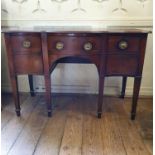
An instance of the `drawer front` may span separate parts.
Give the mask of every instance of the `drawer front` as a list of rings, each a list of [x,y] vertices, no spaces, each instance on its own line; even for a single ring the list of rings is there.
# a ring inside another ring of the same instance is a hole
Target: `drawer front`
[[[140,38],[135,36],[121,35],[109,35],[108,44],[108,52],[112,52],[116,53],[120,52],[125,53],[135,53],[139,51],[140,42]]]
[[[43,72],[43,64],[42,57],[39,55],[14,55],[14,62],[15,70],[17,74],[42,74]]]
[[[30,34],[24,33],[26,34],[21,33],[23,34],[13,34],[11,37],[11,41],[12,47],[14,54],[18,54],[23,53],[27,54],[34,53],[41,53],[42,49],[41,48],[41,38],[40,34]]]
[[[95,54],[99,53],[99,52],[101,48],[101,39],[98,37],[81,37],[63,36],[49,36],[48,39],[48,49],[50,54],[74,54],[76,55],[89,53],[90,54]]]
[[[136,56],[122,55],[108,55],[107,57],[107,61],[106,74],[109,75],[135,75],[137,71],[138,67],[137,69],[138,65],[138,58]]]

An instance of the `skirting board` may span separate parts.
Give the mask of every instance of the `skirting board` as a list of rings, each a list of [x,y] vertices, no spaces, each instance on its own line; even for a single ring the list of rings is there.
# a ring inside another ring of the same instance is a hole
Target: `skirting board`
[[[61,86],[55,85],[57,86],[53,86],[51,90],[53,91],[51,92],[58,93],[71,93],[88,94],[96,94],[98,93],[98,89],[94,90],[94,88],[82,86],[73,86],[69,85],[71,86],[64,85],[66,86]],[[120,95],[121,90],[120,87],[105,86],[104,90],[104,94],[107,95],[111,95],[116,96]],[[141,87],[140,92],[140,96],[153,96],[153,92],[152,88],[148,87]],[[3,85],[2,83],[1,88],[2,92],[11,92],[11,88],[10,85]],[[127,96],[131,96],[133,91],[133,88],[131,87],[127,87],[126,90],[126,94]],[[37,92],[44,92],[45,90],[45,88],[41,86],[40,86],[38,87],[36,87],[38,88],[34,90]],[[23,88],[22,88],[18,91],[23,92],[28,92],[30,91]]]

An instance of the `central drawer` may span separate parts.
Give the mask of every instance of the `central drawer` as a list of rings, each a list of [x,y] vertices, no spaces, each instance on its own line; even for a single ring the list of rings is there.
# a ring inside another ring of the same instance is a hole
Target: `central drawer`
[[[102,45],[100,37],[90,37],[84,36],[86,37],[74,36],[57,36],[51,35],[49,36],[48,37],[48,46],[49,54],[58,54],[56,55],[62,54],[60,55],[65,54],[79,55],[92,54],[97,54],[101,53],[101,45]]]

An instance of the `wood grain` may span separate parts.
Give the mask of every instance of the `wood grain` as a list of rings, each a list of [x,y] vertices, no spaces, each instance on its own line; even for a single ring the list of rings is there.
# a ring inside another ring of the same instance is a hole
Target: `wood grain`
[[[20,154],[25,155],[29,155],[33,154],[34,151],[38,141],[43,129],[44,128],[48,118],[47,118],[45,114],[43,114],[43,110],[44,104],[42,104],[40,103],[44,101],[38,100],[39,102],[38,101],[37,105],[32,114],[28,120],[22,131],[19,135],[17,139],[11,149],[8,154],[11,155],[15,155]]]
[[[52,118],[46,117],[45,104],[44,97],[42,96],[31,97],[28,95],[22,105],[22,116],[19,118],[14,115],[10,121],[6,124],[2,130],[2,145],[1,143],[2,150],[1,154],[4,155],[53,155],[114,155],[152,155],[152,141],[151,136],[147,137],[148,133],[143,136],[142,132],[147,132],[141,124],[151,119],[149,116],[152,110],[152,100],[145,100],[143,99],[139,100],[139,108],[138,112],[139,116],[137,120],[133,122],[129,120],[129,115],[131,102],[131,98],[123,100],[115,97],[105,97],[103,103],[104,116],[100,119],[96,119],[96,106],[97,96],[91,95],[75,95],[53,95],[53,101],[54,113]],[[4,108],[13,113],[15,109],[8,104]],[[145,129],[152,128],[147,122],[145,125]],[[146,117],[144,120],[142,116]],[[1,118],[5,120],[5,117]]]
[[[115,117],[115,122],[117,122],[117,124],[120,130],[122,139],[123,141],[124,147],[125,145],[125,149],[127,153],[127,154],[131,155],[135,154],[133,155],[150,155],[149,150],[148,152],[144,144],[141,139],[141,138],[131,121],[125,121],[127,120],[122,118],[120,119],[119,117]]]
[[[12,94],[3,94],[2,97],[2,103],[1,107],[2,106],[1,121],[1,129],[3,129],[9,121],[13,118],[15,113],[13,109],[14,109],[14,106]],[[21,104],[26,100],[27,96],[25,95],[20,94],[20,100]]]
[[[66,111],[58,111],[52,118],[48,120],[46,127],[43,131],[43,133],[41,137],[37,147],[35,151],[34,155],[58,155],[60,146],[64,131],[66,120]],[[51,148],[52,146],[52,150]]]
[[[84,108],[84,115],[83,132],[83,137],[82,150],[82,154],[85,155],[103,155],[102,136],[101,138],[101,120],[96,118],[94,114],[94,110],[95,104],[92,103],[92,98],[88,98],[90,99],[90,102],[84,102],[86,104],[83,104]],[[85,101],[85,99],[83,100]]]
[[[117,129],[117,124],[113,118],[114,117],[110,114],[105,114],[101,121],[102,121],[101,126],[101,130],[102,130],[100,134],[101,134],[102,138],[103,146],[103,154],[106,155],[126,155],[126,152],[121,138],[121,134],[118,128]]]
[[[31,99],[33,98],[30,97],[25,100],[25,101],[22,106],[23,108],[22,113],[24,114],[21,117],[17,118],[16,114],[15,116],[14,108],[11,110],[14,112],[14,116],[13,114],[12,117],[10,121],[6,124],[2,130],[2,149],[3,147],[2,151],[2,155],[3,153],[4,155],[8,153],[11,148],[14,144],[14,143],[19,135],[23,129],[28,120],[30,115],[31,115],[35,105],[36,105],[36,104],[38,100],[38,98]]]
[[[154,154],[153,153],[153,148],[152,150],[153,146],[153,142],[152,139],[147,139],[143,141],[145,142],[144,143],[147,149],[150,153],[150,155]]]
[[[78,103],[77,103],[78,98],[76,98],[77,100],[74,99],[72,102],[72,104],[71,108],[68,113],[63,137],[60,149],[59,155],[73,155],[71,154],[77,155],[81,155],[82,137],[83,120],[83,116],[80,109],[79,111]],[[79,106],[81,106],[80,104]],[[81,109],[81,107],[79,108]]]
[[[123,103],[123,108],[119,101],[121,99],[116,99],[116,101],[113,97],[113,100],[111,100],[110,104],[107,105],[106,108],[109,107],[110,109],[114,109],[114,111],[110,111],[109,114],[112,118],[114,122],[113,121],[113,125],[115,122],[115,129],[117,129],[119,131],[121,139],[122,139],[122,143],[126,152],[127,155],[133,155],[131,154],[140,155],[150,155],[150,153],[146,148],[143,141],[142,141],[141,137],[136,128],[136,122],[133,122],[129,120],[128,119],[129,116],[126,113],[124,109],[124,105]]]

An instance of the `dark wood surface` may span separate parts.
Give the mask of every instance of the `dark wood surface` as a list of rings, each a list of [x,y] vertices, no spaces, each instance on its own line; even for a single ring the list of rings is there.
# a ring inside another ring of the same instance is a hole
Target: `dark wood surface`
[[[96,65],[98,71],[99,79],[98,112],[97,110],[98,117],[101,117],[102,110],[104,82],[104,76],[120,76],[127,77],[129,76],[135,78],[132,109],[132,119],[134,119],[136,114],[137,100],[138,100],[140,85],[139,79],[143,78],[142,77],[142,72],[144,60],[147,36],[147,32],[139,31],[135,30],[131,31],[120,30],[120,31],[87,31],[79,31],[41,32],[36,31],[32,32],[30,31],[26,32],[22,31],[5,31],[5,37],[8,57],[9,67],[16,107],[16,111],[20,112],[20,106],[18,96],[17,84],[16,79],[17,75],[22,74],[31,74],[29,75],[37,74],[44,75],[45,79],[46,94],[46,98],[48,113],[50,117],[52,113],[51,92],[51,83],[50,74],[54,69],[57,63],[61,62],[67,62],[71,59],[71,63],[77,62],[82,63],[92,63]],[[125,79],[123,85],[122,95],[124,98],[125,90]]]

